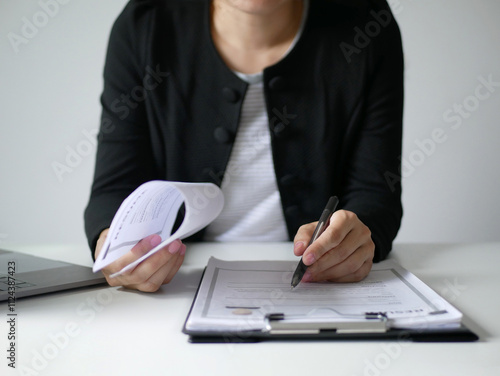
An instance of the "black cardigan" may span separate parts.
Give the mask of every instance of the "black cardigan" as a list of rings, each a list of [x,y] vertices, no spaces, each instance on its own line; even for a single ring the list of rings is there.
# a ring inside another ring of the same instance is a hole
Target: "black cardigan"
[[[403,94],[403,55],[399,29],[384,0],[311,0],[309,14],[303,34],[294,48],[283,60],[264,70],[264,91],[270,123],[274,166],[289,236],[292,240],[300,225],[317,220],[330,195],[339,195],[341,208],[352,211],[370,228],[376,248],[374,262],[386,258],[399,228],[402,215],[400,176]],[[103,110],[91,197],[85,212],[85,228],[92,252],[100,232],[108,227],[122,200],[143,182],[155,179],[192,182],[212,181],[220,186],[230,154],[247,85],[226,66],[216,51],[210,36],[209,0],[131,0],[114,24],[110,38],[104,73]],[[203,240],[201,231],[191,240]]]

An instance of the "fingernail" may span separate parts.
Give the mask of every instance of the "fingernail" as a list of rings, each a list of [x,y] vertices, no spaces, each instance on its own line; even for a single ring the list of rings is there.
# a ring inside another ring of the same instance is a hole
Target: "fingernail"
[[[309,254],[305,257],[305,261],[304,259],[306,265],[310,265],[314,263],[316,261],[314,255],[311,253]]]
[[[157,246],[161,243],[161,237],[158,235],[154,235],[150,240],[150,244],[153,248]]]
[[[180,250],[181,246],[181,245],[180,241],[175,241],[169,245],[168,249],[169,253],[174,254],[175,254]]]
[[[183,256],[185,255],[186,250],[186,246],[184,245],[182,245],[180,255]]]

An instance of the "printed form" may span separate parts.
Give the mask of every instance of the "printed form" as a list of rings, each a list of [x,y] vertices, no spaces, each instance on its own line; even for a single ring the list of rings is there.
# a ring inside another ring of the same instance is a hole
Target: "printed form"
[[[375,265],[370,273],[363,281],[355,283],[300,283],[295,289],[291,290],[290,282],[297,263],[293,261],[222,261],[211,257],[186,324],[186,330],[236,331],[264,329],[266,315],[282,313],[297,320],[344,321],[364,320],[367,312],[385,313],[391,328],[434,327],[440,325],[460,325],[462,314],[415,276],[393,261],[385,261]]]
[[[158,234],[163,241],[149,252],[114,275],[118,275],[134,267],[153,254],[176,239],[183,239],[202,229],[217,217],[223,208],[224,202],[222,191],[215,185],[211,183],[191,183],[164,181],[150,181],[141,185],[124,200],[113,219],[101,252],[94,265],[94,272],[102,269],[128,252],[142,239],[153,234]],[[183,204],[184,204],[184,217],[180,226],[174,230],[174,225]]]

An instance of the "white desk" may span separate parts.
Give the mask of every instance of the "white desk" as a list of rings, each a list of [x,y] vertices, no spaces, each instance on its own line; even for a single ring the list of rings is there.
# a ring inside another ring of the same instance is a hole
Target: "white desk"
[[[189,246],[184,265],[172,282],[156,294],[138,293],[106,287],[66,292],[19,300],[16,306],[18,317],[18,336],[17,371],[9,370],[5,355],[7,347],[6,305],[0,308],[1,375],[18,375],[20,366],[28,367],[34,372],[30,375],[176,375],[340,375],[355,376],[402,375],[406,376],[439,375],[500,375],[500,243],[465,245],[396,245],[391,257],[395,259],[459,308],[465,315],[465,324],[482,338],[478,343],[353,342],[273,342],[250,344],[191,344],[181,330],[196,290],[202,270],[211,254],[222,259],[293,259],[290,243],[262,244],[198,244]],[[85,247],[59,247],[17,247],[24,252],[82,264],[92,265]]]

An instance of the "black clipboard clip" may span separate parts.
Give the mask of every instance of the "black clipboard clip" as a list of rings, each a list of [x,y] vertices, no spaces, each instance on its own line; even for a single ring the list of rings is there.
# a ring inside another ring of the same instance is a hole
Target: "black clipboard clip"
[[[389,329],[387,317],[385,313],[368,312],[364,316],[360,316],[357,320],[348,321],[322,320],[301,321],[296,320],[292,317],[288,318],[282,313],[273,313],[265,315],[266,325],[266,332],[271,335],[312,335],[324,333],[350,334],[363,333],[386,333]]]

